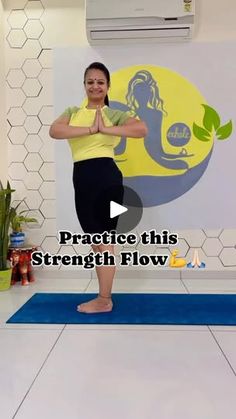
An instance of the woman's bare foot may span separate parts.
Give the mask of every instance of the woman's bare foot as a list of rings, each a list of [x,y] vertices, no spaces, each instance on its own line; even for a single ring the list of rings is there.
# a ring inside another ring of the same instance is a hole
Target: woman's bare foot
[[[84,313],[92,314],[93,313],[99,313],[108,312],[112,311],[113,305],[112,301],[110,297],[103,297],[99,295],[98,296],[98,297],[86,303],[81,304],[77,306],[77,311]]]

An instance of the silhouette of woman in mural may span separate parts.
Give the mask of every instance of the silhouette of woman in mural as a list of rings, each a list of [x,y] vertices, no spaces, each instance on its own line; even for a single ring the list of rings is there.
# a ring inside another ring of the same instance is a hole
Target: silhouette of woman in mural
[[[148,128],[148,134],[145,138],[144,145],[150,157],[163,167],[173,169],[188,169],[188,164],[180,157],[191,157],[187,153],[186,149],[182,148],[181,152],[177,154],[173,153],[166,153],[163,148],[162,143],[161,132],[163,115],[167,114],[164,108],[164,103],[159,94],[159,89],[156,82],[149,71],[143,70],[137,72],[129,82],[127,96],[126,94],[127,106],[118,102],[114,102],[117,108],[124,110],[132,110],[140,119],[145,121]],[[126,145],[126,139],[123,137],[115,150],[116,156],[124,152]]]

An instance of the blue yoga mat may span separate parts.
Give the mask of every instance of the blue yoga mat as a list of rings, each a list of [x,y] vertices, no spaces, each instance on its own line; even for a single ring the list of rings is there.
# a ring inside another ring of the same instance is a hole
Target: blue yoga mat
[[[80,313],[76,311],[77,305],[96,297],[97,294],[43,293],[35,293],[6,323],[62,324],[147,324],[192,325],[236,325],[236,294],[224,295],[218,294],[129,294],[117,293],[113,294],[113,311],[109,313],[89,314]]]

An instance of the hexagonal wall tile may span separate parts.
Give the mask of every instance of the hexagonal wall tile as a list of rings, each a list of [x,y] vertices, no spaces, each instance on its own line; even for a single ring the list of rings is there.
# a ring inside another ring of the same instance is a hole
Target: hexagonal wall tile
[[[10,131],[9,132],[8,136],[10,140],[13,144],[23,144],[27,136],[27,133],[24,127],[22,126],[18,126],[16,127],[12,127]]]
[[[56,189],[55,182],[53,181],[48,181],[50,182],[44,181],[39,190],[44,200],[45,199],[55,199],[56,197]]]
[[[25,121],[24,126],[26,130],[29,134],[37,134],[39,132],[41,125],[40,121],[37,116],[27,116],[27,117]]]
[[[235,246],[236,244],[236,229],[224,229],[219,238],[223,245],[224,246]]]
[[[21,62],[23,62],[27,59],[36,59],[39,55],[41,50],[41,46],[38,40],[28,39],[27,40],[24,45],[24,47],[22,50],[21,58]]]
[[[10,26],[14,29],[22,29],[26,23],[27,21],[27,17],[23,10],[12,10],[7,20],[8,20]]]
[[[171,254],[169,248],[168,248],[161,246],[156,246],[155,253],[155,254],[162,255],[166,255],[170,256]]]
[[[202,247],[203,250],[207,256],[218,256],[222,249],[222,245],[218,238],[207,238],[204,243]]]
[[[27,233],[28,242],[29,242],[34,245],[38,247],[39,247],[45,238],[45,235],[48,233],[42,227],[38,228],[33,228],[28,230]]]
[[[37,153],[40,149],[42,146],[42,142],[39,136],[35,134],[31,134],[29,135],[28,135],[25,141],[25,145],[26,149],[30,152],[34,152]]]
[[[3,2],[7,4],[6,5],[7,10],[18,9],[24,9],[24,8],[26,5],[28,0],[8,0],[7,2]]]
[[[185,239],[181,239],[178,239],[178,243],[176,245],[170,246],[169,247],[170,252],[174,252],[172,251],[176,250],[178,251],[177,257],[185,257],[189,250],[189,247]]]
[[[179,238],[184,238],[187,243],[190,247],[201,247],[203,244],[206,238],[206,237],[203,231],[201,230],[182,230],[174,232],[178,234]]]
[[[122,250],[125,251],[130,251],[135,250],[135,247],[140,253],[141,254],[155,254],[156,252],[156,248],[157,246],[153,244],[145,245],[140,243],[133,246],[129,245],[125,246],[122,246]]]
[[[58,241],[56,237],[46,237],[43,241],[41,245],[42,248],[44,252],[49,252],[50,254],[54,254],[58,253],[59,249],[60,245],[59,247]]]
[[[17,180],[23,180],[27,173],[27,171],[23,163],[11,163],[9,167],[9,175],[10,175],[12,179]]]
[[[11,107],[22,107],[23,104],[26,98],[26,97],[22,89],[18,88],[10,88],[8,84],[6,84],[6,100],[7,110],[9,111]]]
[[[43,106],[41,110],[40,109],[39,118],[40,119],[43,125],[50,125],[52,122],[54,118],[53,107],[54,106]]]
[[[79,245],[75,245],[73,246],[74,252],[74,254],[87,254],[92,251],[92,249],[90,245],[86,245],[78,244]],[[118,252],[114,254],[118,255],[120,250],[117,244],[115,247],[115,252]]]
[[[55,160],[55,145],[53,141],[51,139],[49,143],[48,141],[48,144],[44,144],[40,150],[40,154],[42,158],[45,162],[54,162]]]
[[[8,35],[7,38],[7,40],[11,48],[22,48],[26,42],[27,38],[23,30],[21,29],[12,29]]]
[[[36,78],[39,74],[42,68],[39,61],[36,59],[26,59],[22,67],[22,69],[27,77]]]
[[[45,233],[49,236],[55,236],[57,233],[57,225],[56,220],[55,218],[52,218],[48,219],[44,219],[43,226],[43,227],[47,233]]]
[[[10,131],[11,130],[11,126],[9,122],[9,121],[6,120],[6,131],[8,135]]]
[[[41,73],[39,74],[38,78],[40,82],[43,87],[41,94],[44,99],[44,103],[50,105],[53,103],[53,70],[51,69],[42,69]]]
[[[42,226],[44,222],[44,218],[40,210],[33,210],[28,212],[29,216],[37,219],[37,228],[41,227]],[[35,224],[33,227],[36,228]]]
[[[26,114],[25,113],[21,107],[12,107],[9,112],[7,116],[7,118],[11,126],[19,126],[23,125],[26,118]]]
[[[224,248],[219,256],[224,266],[228,266],[228,267],[232,266],[236,266],[236,249],[234,248]]]
[[[23,162],[27,154],[27,151],[24,145],[14,144],[9,143],[8,146],[8,151],[9,161],[14,162]]]
[[[42,202],[42,198],[38,191],[34,190],[29,190],[28,189],[27,194],[25,201],[29,208],[30,209],[39,209],[40,206]]]
[[[55,180],[55,163],[43,163],[42,167],[40,169],[40,173],[42,177],[45,181]]]
[[[26,188],[22,180],[11,180],[10,182],[11,188],[15,190],[15,192],[13,194],[13,198],[17,200],[23,199],[21,198],[25,196],[26,196]]]
[[[24,27],[24,30],[28,38],[33,39],[39,39],[44,29],[42,25],[39,20],[28,20],[28,21]]]
[[[43,68],[52,68],[53,66],[53,62],[52,49],[42,49],[42,50],[38,58],[38,59],[40,63]]]
[[[27,79],[26,79],[22,87],[23,90],[27,97],[33,97],[38,96],[42,88],[41,84],[39,82],[36,78],[29,78]]]
[[[38,134],[46,146],[48,146],[49,143],[52,143],[52,139],[49,135],[49,127],[47,126],[42,125]]]
[[[126,250],[131,251],[133,250],[132,246],[131,248],[126,248],[125,250],[124,246],[117,244],[114,248],[114,252],[116,256],[120,256],[120,252]],[[83,246],[84,245],[74,245],[73,248],[74,246],[75,253],[80,254],[78,253],[82,253],[80,251]],[[91,247],[90,245],[90,249],[91,251]],[[89,253],[89,252],[90,251],[86,252]]]
[[[5,25],[4,26],[4,37],[6,38],[10,32],[12,28],[11,27],[8,21],[9,20],[4,19],[5,23],[4,21]],[[5,8],[4,6],[4,10],[5,12]],[[2,23],[3,25],[3,21],[2,19]],[[8,13],[4,14],[7,15],[7,14]],[[9,11],[10,13],[10,10]],[[3,14],[2,15],[3,17]]]
[[[50,200],[44,200],[40,208],[41,211],[45,218],[55,218],[56,214],[56,201],[52,199]]]
[[[28,211],[29,208],[28,207],[25,201],[24,202],[24,198],[23,200],[13,200],[12,203],[12,207],[16,208],[17,206],[17,210],[20,212],[21,211]]]
[[[66,245],[61,245],[59,251],[60,255],[68,255],[72,256],[76,255],[76,253],[73,247],[74,246]]]
[[[216,230],[204,230],[205,235],[208,237],[219,237],[220,233],[221,235],[222,229],[218,229]]]
[[[40,110],[42,105],[42,101],[40,95],[39,96],[33,97],[27,97],[23,105],[23,108],[27,115],[32,116],[37,116]]]
[[[15,66],[22,66],[25,60],[29,58],[30,59],[36,59],[40,53],[41,49],[41,46],[38,40],[27,39],[26,43],[24,44],[23,48],[7,48],[7,58],[8,66],[13,68]]]
[[[44,8],[42,3],[38,0],[33,0],[35,1],[28,1],[24,9],[26,14],[29,19],[40,19],[44,11]]]
[[[28,172],[25,178],[24,177],[24,182],[27,188],[27,189],[38,190],[40,187],[43,181],[43,180],[39,173],[37,172]]]
[[[40,167],[42,166],[43,162],[41,158],[38,153],[28,153],[28,154],[25,160],[24,161],[25,167],[26,167],[28,171],[39,171]]]
[[[10,87],[14,88],[18,88],[22,86],[25,80],[25,75],[21,69],[10,69],[7,75],[7,81]]]

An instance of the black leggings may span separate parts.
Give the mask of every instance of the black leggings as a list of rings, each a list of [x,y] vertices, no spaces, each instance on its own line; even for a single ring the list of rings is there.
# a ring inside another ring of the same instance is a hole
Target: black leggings
[[[117,230],[116,229],[118,217],[110,218],[110,201],[114,201],[122,205],[124,192],[123,185],[123,179],[121,171],[118,168],[112,158],[103,157],[101,158],[95,158],[77,162],[74,163],[73,176],[73,182],[75,193],[75,206],[79,222],[84,232],[92,234],[97,233],[101,234],[105,231]]]

